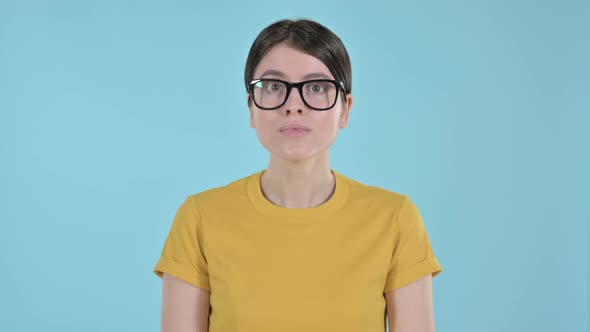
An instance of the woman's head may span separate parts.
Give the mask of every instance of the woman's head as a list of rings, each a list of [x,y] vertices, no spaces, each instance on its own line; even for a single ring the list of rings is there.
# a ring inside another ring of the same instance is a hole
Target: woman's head
[[[260,141],[274,157],[291,160],[303,160],[327,155],[328,150],[337,136],[338,129],[346,126],[352,102],[351,87],[351,66],[348,54],[341,40],[331,31],[318,23],[308,20],[283,20],[274,23],[262,30],[252,45],[247,59],[244,77],[246,87],[251,126],[256,129]],[[310,128],[301,136],[292,136],[280,129],[291,124],[301,125]],[[291,89],[280,81],[294,83],[315,80]]]

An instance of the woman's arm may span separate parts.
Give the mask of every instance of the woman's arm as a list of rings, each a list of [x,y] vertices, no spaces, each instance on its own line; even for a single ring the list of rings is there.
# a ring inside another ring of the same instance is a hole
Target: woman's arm
[[[430,274],[408,285],[390,292],[385,293],[386,297],[389,328],[389,332],[435,332],[434,314],[432,292],[432,277]]]
[[[210,291],[196,287],[168,274],[164,273],[163,278],[161,332],[207,332],[210,300]]]

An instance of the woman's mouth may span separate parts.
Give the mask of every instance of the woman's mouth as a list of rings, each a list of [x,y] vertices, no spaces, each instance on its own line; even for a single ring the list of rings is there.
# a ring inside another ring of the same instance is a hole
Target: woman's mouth
[[[290,129],[281,130],[280,132],[285,135],[291,137],[301,137],[306,135],[311,131],[309,130],[298,128],[288,128]]]

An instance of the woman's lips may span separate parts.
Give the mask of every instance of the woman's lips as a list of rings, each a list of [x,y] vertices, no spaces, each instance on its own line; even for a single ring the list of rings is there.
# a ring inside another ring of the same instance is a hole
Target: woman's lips
[[[307,130],[299,128],[288,128],[290,129],[281,130],[280,132],[285,135],[291,137],[300,137],[304,136],[308,134],[310,130]]]

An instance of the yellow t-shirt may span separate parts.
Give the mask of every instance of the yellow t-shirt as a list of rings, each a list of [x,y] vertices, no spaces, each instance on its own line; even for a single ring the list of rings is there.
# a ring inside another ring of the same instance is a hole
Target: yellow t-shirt
[[[336,180],[335,191],[327,201],[316,207],[296,209],[277,206],[266,199],[260,188],[260,180],[263,170],[228,184],[188,196],[177,210],[160,258],[152,271],[160,277],[167,273],[210,292],[209,332],[324,332],[328,331],[351,332],[382,332],[386,330],[386,301],[384,293],[407,285],[429,274],[436,276],[443,271],[433,253],[420,213],[408,196],[358,182],[332,170]]]

